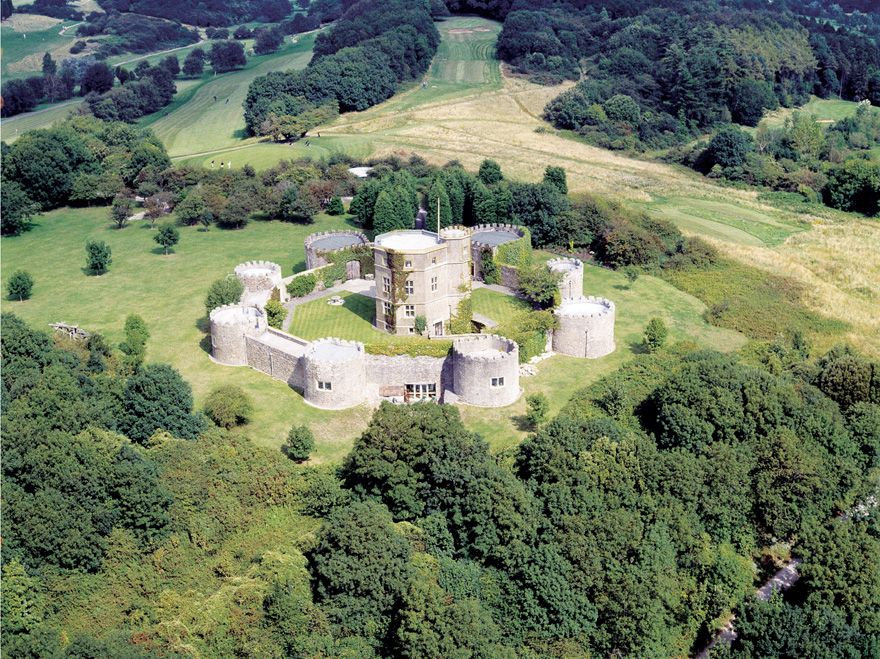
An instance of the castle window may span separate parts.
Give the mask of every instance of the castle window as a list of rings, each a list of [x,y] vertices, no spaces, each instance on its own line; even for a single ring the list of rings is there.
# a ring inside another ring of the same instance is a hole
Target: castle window
[[[431,291],[436,291],[438,288],[438,277],[432,277],[431,280]]]
[[[384,305],[384,312],[386,316],[389,316],[393,314],[393,307],[391,303],[389,302],[385,302]]]
[[[437,260],[436,256],[433,256],[432,259],[432,265],[435,264],[436,264]]]
[[[317,382],[318,388],[319,390],[323,390],[328,391],[332,390],[332,383],[328,381],[319,381]]]
[[[412,295],[414,291],[414,285],[413,281],[409,280],[405,282],[405,293],[408,295]]]
[[[504,377],[499,377],[497,378],[491,378],[491,386],[494,387],[500,387],[504,386]]]
[[[417,383],[413,384],[405,384],[405,402],[409,402],[421,400],[428,400],[436,398],[437,394],[437,387],[436,383]]]
[[[405,316],[408,317],[415,317],[415,306],[413,305],[405,305]]]
[[[412,261],[410,260],[405,260],[405,268],[412,268]]]
[[[390,294],[391,290],[391,283],[390,278],[386,277],[383,277],[383,292],[387,294]]]

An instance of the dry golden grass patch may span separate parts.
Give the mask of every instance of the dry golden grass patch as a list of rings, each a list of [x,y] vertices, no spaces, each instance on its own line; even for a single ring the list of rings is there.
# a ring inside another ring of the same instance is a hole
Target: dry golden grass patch
[[[19,33],[26,33],[45,30],[55,25],[60,25],[63,20],[35,14],[19,13],[15,13],[10,17],[3,21],[3,27],[8,27]]]
[[[772,273],[788,276],[804,284],[810,292],[803,300],[804,305],[812,311],[850,323],[853,329],[844,336],[858,350],[874,357],[880,356],[880,239],[880,224],[869,220],[850,219],[846,221],[815,223],[811,230],[793,235],[777,248],[767,248],[712,241],[724,254]],[[835,339],[829,338],[828,345],[815,347],[820,351],[830,348]]]

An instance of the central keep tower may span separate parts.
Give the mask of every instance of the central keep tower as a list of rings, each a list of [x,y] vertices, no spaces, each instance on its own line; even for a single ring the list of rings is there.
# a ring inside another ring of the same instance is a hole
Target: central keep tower
[[[439,234],[420,230],[401,230],[378,235],[374,241],[376,296],[376,326],[392,334],[415,334],[415,318],[423,315],[427,322],[427,332],[437,336],[447,334],[447,323],[463,298],[470,296],[470,232],[468,228],[455,226],[441,229]]]

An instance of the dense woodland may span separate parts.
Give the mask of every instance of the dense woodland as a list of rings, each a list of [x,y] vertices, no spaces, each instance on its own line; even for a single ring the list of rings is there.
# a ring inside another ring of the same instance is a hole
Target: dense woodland
[[[324,122],[336,112],[366,109],[392,96],[401,82],[419,78],[428,68],[441,39],[427,7],[402,0],[364,0],[352,6],[328,31],[320,33],[316,39],[313,59],[303,71],[274,72],[252,81],[244,106],[248,132],[253,135],[269,135],[284,139],[297,138],[311,128]]]
[[[618,372],[576,394],[558,417],[540,426],[518,449],[492,456],[483,440],[463,427],[455,408],[426,404],[402,407],[383,404],[339,471],[304,467],[226,434],[193,412],[189,387],[171,367],[130,361],[95,334],[85,342],[54,341],[7,313],[2,317],[3,475],[3,657],[171,657],[190,648],[207,657],[674,657],[689,652],[735,607],[743,630],[732,657],[837,656],[843,642],[850,657],[875,657],[880,639],[880,528],[876,508],[858,507],[876,487],[880,460],[880,369],[842,347],[812,362],[801,343],[777,347],[785,356],[782,371],[684,345],[638,357]],[[748,593],[769,569],[787,540],[804,560],[802,584],[785,601],[751,604]],[[189,584],[198,591],[238,583],[234,598],[218,600],[208,618],[188,598],[172,599]],[[190,631],[170,624],[172,617],[189,621]],[[83,608],[101,600],[100,612]]]
[[[336,155],[327,162],[283,161],[263,172],[172,165],[162,144],[148,131],[125,123],[172,94],[175,61],[128,73],[95,61],[43,66],[46,79],[73,80],[93,114],[2,143],[2,234],[24,233],[40,212],[60,205],[103,205],[122,231],[135,194],[143,197],[149,223],[167,215],[184,224],[235,230],[252,221],[308,222],[351,194],[353,220],[368,232],[410,228],[419,204],[433,209],[440,201],[441,225],[510,222],[527,227],[535,244],[613,267],[653,273],[707,300],[706,321],[739,330],[754,339],[735,356],[662,342],[574,395],[556,418],[530,420],[532,433],[517,447],[494,455],[451,406],[383,404],[340,467],[307,467],[228,433],[214,410],[195,411],[190,386],[169,366],[144,362],[149,330],[136,315],[126,319],[126,342],[112,347],[96,332],[81,342],[48,336],[4,311],[0,328],[0,409],[2,409],[2,656],[52,659],[159,659],[161,657],[526,659],[590,657],[678,658],[699,648],[734,611],[739,638],[728,652],[731,658],[875,657],[880,654],[880,367],[843,345],[823,354],[811,349],[809,336],[841,326],[804,309],[794,283],[724,258],[699,238],[687,238],[673,225],[604,199],[568,193],[564,169],[548,167],[540,183],[509,181],[499,165],[486,159],[476,173],[455,162],[437,168],[418,157],[360,162]],[[601,120],[569,128],[641,140],[641,122],[661,117],[683,144],[707,128],[718,129],[707,143],[673,149],[669,157],[713,176],[877,214],[880,173],[875,162],[859,156],[878,142],[878,114],[866,105],[828,130],[801,116],[753,137],[732,126],[730,86],[717,87],[719,106],[706,105],[700,115],[673,113],[647,80],[592,97],[586,108]],[[253,132],[287,140],[337,112],[380,101],[402,82],[422,75],[436,49],[435,5],[317,0],[310,20],[339,19],[317,42],[314,61],[303,73],[271,75],[257,81],[249,94],[248,124]],[[650,2],[536,7],[534,3],[451,2],[449,8],[504,18],[511,61],[527,71],[539,57],[515,62],[514,23],[540,28],[535,41],[581,43],[557,31],[557,10],[585,18],[571,26],[605,24],[615,48],[578,52],[573,67],[590,66],[590,83],[627,77],[602,63],[652,42],[653,28],[677,23]],[[743,7],[688,8],[706,31],[717,19],[718,33],[679,34],[712,60],[711,50],[783,25],[780,38],[814,51],[814,32],[800,17],[766,17]],[[784,595],[761,604],[752,591],[789,556],[802,557],[801,582]],[[804,78],[744,76],[778,101],[817,91]],[[527,350],[544,328],[537,310],[506,330]],[[875,23],[858,15],[847,18],[851,31],[829,49],[875,35]],[[214,66],[235,66],[237,41],[217,33]],[[252,5],[199,6],[214,25]],[[382,81],[343,89],[368,61]],[[798,14],[843,23],[835,9],[799,5]],[[570,62],[532,69],[530,74],[566,77]],[[860,75],[857,58],[844,76],[836,69],[838,91]],[[348,173],[352,165],[374,168],[364,182]],[[228,292],[211,290],[205,304],[210,308]]]

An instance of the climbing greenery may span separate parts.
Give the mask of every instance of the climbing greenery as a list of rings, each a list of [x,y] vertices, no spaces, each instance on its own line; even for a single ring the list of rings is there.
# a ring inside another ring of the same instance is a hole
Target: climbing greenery
[[[531,235],[529,231],[526,227],[520,227],[524,234],[521,238],[508,242],[498,246],[496,257],[497,262],[523,269],[530,267],[532,262],[532,254]]]

